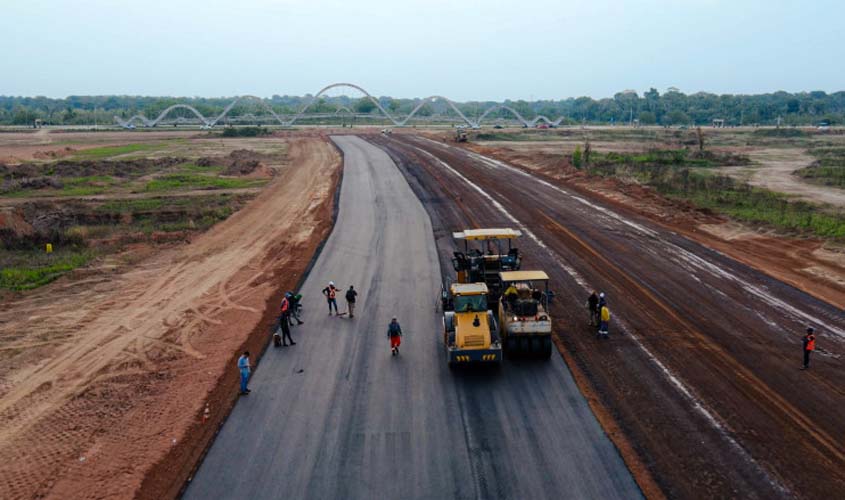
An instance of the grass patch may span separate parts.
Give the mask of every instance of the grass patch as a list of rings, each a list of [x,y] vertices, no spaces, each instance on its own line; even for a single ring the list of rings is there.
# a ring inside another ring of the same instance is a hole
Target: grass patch
[[[655,188],[664,195],[674,198],[689,200],[699,207],[708,209],[742,221],[769,226],[779,230],[825,238],[845,240],[845,212],[801,201],[791,200],[787,195],[756,187],[727,176],[713,174],[711,171],[692,168],[671,155],[658,162],[648,155],[623,155],[625,161],[613,163],[608,160],[617,158],[606,154],[603,159],[608,162],[590,165],[589,172],[594,175],[634,178]]]
[[[148,192],[162,192],[178,190],[205,189],[234,189],[254,187],[262,185],[267,182],[264,180],[254,179],[225,178],[196,174],[169,174],[149,181],[143,189]]]
[[[142,199],[137,199],[117,200],[109,201],[95,208],[98,212],[113,213],[117,213],[121,214],[128,213],[152,211],[157,210],[163,207],[164,201],[159,198],[146,198]]]
[[[25,260],[0,269],[0,288],[19,291],[37,288],[53,281],[62,275],[74,269],[86,265],[95,255],[89,251],[72,251],[50,254],[32,251],[13,252],[11,260]],[[4,255],[4,261],[10,260],[9,255]]]
[[[221,165],[210,165],[206,166],[193,163],[186,163],[178,166],[180,171],[192,173],[211,173],[218,174],[223,171],[225,167]]]
[[[839,147],[823,147],[810,150],[810,153],[818,159],[809,166],[795,171],[797,175],[813,183],[842,188],[845,188],[845,148]]]
[[[753,136],[759,138],[802,138],[810,136],[804,131],[797,128],[762,128],[755,130],[752,134]]]
[[[263,127],[250,126],[240,127],[231,127],[231,126],[224,129],[221,135],[223,137],[257,137],[270,135],[271,131]]]
[[[138,143],[136,144],[131,144],[115,146],[108,146],[97,148],[82,150],[75,154],[75,158],[89,160],[98,160],[131,153],[144,152],[159,149],[163,146],[157,143]]]

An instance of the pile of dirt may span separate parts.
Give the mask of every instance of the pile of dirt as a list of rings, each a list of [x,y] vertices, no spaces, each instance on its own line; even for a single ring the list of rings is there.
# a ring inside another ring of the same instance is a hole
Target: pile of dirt
[[[222,174],[232,176],[261,177],[273,177],[273,171],[264,162],[266,156],[251,150],[241,149],[233,151],[228,155],[224,157],[207,157],[201,158],[197,161],[197,165],[206,167],[222,164],[225,168]]]
[[[55,150],[38,151],[33,154],[33,158],[40,159],[56,159],[73,154],[78,150],[70,147],[64,147],[66,148]]]
[[[26,221],[20,208],[5,208],[0,211],[0,240],[4,240],[8,237],[15,238],[30,236],[35,232],[33,226]]]
[[[126,160],[61,160],[55,163],[39,164],[27,163],[13,166],[7,165],[0,165],[0,178],[7,180],[29,178],[44,176],[51,177],[78,177],[104,175],[125,178],[146,174],[150,172],[167,168],[188,161],[184,158],[174,157],[166,157],[162,158],[149,158]]]

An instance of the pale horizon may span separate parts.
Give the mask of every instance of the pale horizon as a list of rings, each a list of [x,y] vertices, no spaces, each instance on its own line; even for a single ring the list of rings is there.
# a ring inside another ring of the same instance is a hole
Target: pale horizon
[[[703,0],[682,3],[653,0],[636,2],[592,1],[528,1],[513,9],[513,2],[470,2],[457,5],[439,0],[424,2],[318,2],[247,0],[236,6],[217,1],[122,3],[103,0],[20,2],[3,1],[0,28],[7,36],[6,54],[0,63],[0,95],[64,98],[71,95],[109,95],[227,97],[250,94],[260,96],[313,94],[331,82],[357,83],[375,96],[414,98],[441,95],[457,101],[556,100],[584,96],[600,99],[631,88],[641,95],[652,86],[663,93],[671,86],[685,93],[752,94],[844,90],[845,70],[836,57],[845,40],[838,23],[845,15],[845,5],[830,1],[814,2],[811,10],[804,2],[784,2]]]

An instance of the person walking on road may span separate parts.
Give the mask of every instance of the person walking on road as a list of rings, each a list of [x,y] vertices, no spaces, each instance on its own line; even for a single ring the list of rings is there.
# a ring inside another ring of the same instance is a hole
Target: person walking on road
[[[598,310],[599,297],[594,290],[588,298],[587,303],[589,318],[589,326],[597,326]]]
[[[240,395],[246,395],[251,392],[247,386],[251,371],[250,360],[250,352],[246,350],[238,360],[237,364],[240,374]]]
[[[330,281],[327,287],[322,290],[322,293],[326,296],[328,304],[329,310],[329,316],[333,315],[332,314],[332,307],[334,307],[335,314],[338,314],[337,302],[336,299],[337,289],[333,281]]]
[[[810,361],[810,357],[811,353],[815,350],[815,342],[814,327],[807,327],[805,336],[802,338],[803,352],[803,365],[801,369],[805,370],[809,368]]]
[[[388,327],[387,335],[390,340],[391,350],[393,357],[399,353],[399,347],[401,343],[401,339],[402,333],[401,327],[398,322],[396,317],[393,317]]]
[[[609,332],[608,330],[610,318],[610,314],[608,306],[606,304],[601,306],[600,311],[600,320],[599,329],[598,333],[599,337],[606,339],[609,337]]]
[[[350,285],[348,290],[346,291],[345,298],[347,302],[347,309],[349,314],[349,318],[354,318],[354,311],[356,303],[357,293],[352,285]]]

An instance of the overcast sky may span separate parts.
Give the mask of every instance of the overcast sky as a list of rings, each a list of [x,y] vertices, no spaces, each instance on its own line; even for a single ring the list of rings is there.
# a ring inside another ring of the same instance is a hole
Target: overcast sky
[[[845,90],[845,1],[821,0],[638,0],[483,0],[346,0],[342,1],[294,0],[0,0],[0,95],[45,95],[54,97],[95,94],[210,96],[297,94],[313,93],[330,82],[353,82],[375,94],[409,98],[440,94],[457,100],[556,99],[581,96],[608,97],[620,90],[677,87],[684,92],[747,93],[814,90]]]

